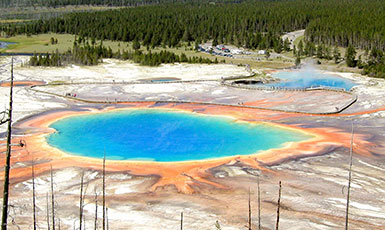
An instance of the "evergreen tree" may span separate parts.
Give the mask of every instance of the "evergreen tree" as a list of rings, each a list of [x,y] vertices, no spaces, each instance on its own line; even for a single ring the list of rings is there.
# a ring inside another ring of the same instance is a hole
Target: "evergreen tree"
[[[135,50],[139,50],[141,46],[139,41],[135,39],[133,42],[132,48]]]
[[[341,55],[338,49],[338,47],[335,47],[333,53],[333,58],[335,63],[337,64],[339,61],[341,57]]]
[[[218,41],[217,38],[215,38],[212,43],[213,48],[214,47],[218,45]]]
[[[350,45],[347,49],[345,56],[346,63],[348,67],[355,67],[357,62],[356,62],[355,58],[356,52],[354,47]]]
[[[326,46],[325,48],[324,46],[324,58],[328,60],[331,60],[332,58],[331,54],[330,47]]]
[[[290,51],[290,43],[288,39],[289,38],[286,38],[283,45],[283,48],[286,52]]]
[[[321,59],[322,58],[324,57],[323,52],[323,45],[322,44],[317,46],[316,57]]]
[[[266,59],[268,60],[270,56],[270,54],[269,50],[266,50],[265,55]]]
[[[298,66],[301,64],[301,59],[298,55],[295,60],[295,65]]]
[[[303,56],[304,54],[304,46],[302,40],[300,40],[300,42],[298,44],[298,52],[297,52],[299,56]]]

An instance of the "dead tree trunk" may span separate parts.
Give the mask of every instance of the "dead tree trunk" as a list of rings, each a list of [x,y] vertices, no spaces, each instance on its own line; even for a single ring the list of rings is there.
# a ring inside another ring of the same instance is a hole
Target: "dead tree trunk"
[[[251,220],[252,216],[251,205],[250,190],[250,189],[249,187],[248,196],[248,230],[252,230],[252,224],[251,226],[252,221]]]
[[[83,221],[82,223],[83,213],[83,186],[84,174],[84,170],[81,175],[81,182],[80,193],[79,214],[79,230],[82,230],[82,225]]]
[[[47,191],[46,198],[46,205],[47,219],[47,229],[50,230],[50,223],[49,208],[49,196]]]
[[[279,181],[279,195],[277,205],[277,213],[276,226],[276,230],[280,229],[279,228],[279,224],[280,212],[280,208],[281,192],[281,181]]]
[[[109,225],[108,212],[108,207],[106,207],[106,225],[107,225],[106,229],[109,230]]]
[[[1,226],[1,230],[6,230],[7,228],[8,209],[9,187],[10,164],[11,154],[12,149],[11,145],[12,127],[12,117],[13,95],[13,58],[12,56],[11,63],[11,75],[10,88],[9,103],[8,120],[8,124],[6,150],[6,159],[4,171],[4,176],[3,197],[2,218]]]
[[[347,196],[346,209],[345,226],[345,230],[348,230],[349,215],[349,211],[350,193],[351,181],[352,173],[352,169],[353,151],[353,147],[354,129],[354,125],[352,120],[351,138],[350,149],[350,159],[349,170],[348,187]]]
[[[53,175],[52,164],[51,167],[51,171],[50,169],[51,179],[51,200],[52,216],[52,229],[55,230],[55,205],[54,192],[54,188]]]
[[[102,196],[103,210],[103,230],[106,230],[106,214],[105,197],[105,162],[106,158],[104,154],[103,163],[103,175],[102,184],[103,182],[102,189],[102,195],[103,197]]]
[[[180,229],[183,230],[183,212],[181,212],[180,223]]]
[[[258,188],[257,194],[258,198],[257,196],[258,204],[258,230],[261,230],[261,209],[260,194],[260,182],[259,177],[258,175],[257,182],[257,190]]]
[[[34,160],[32,155],[32,181],[33,203],[33,229],[35,230],[37,229],[36,222],[37,222],[36,219],[36,201],[35,186],[35,182],[34,165]]]
[[[94,230],[97,230],[97,225],[98,213],[97,215],[98,209],[98,196],[96,190],[95,193],[95,213],[94,226]]]

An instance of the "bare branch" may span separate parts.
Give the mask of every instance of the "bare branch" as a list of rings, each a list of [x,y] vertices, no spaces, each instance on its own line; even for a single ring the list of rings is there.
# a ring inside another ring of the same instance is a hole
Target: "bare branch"
[[[1,111],[3,112],[0,112],[0,114],[2,117],[0,119],[0,125],[7,123],[9,120],[8,115],[9,117],[9,113],[5,111]]]
[[[16,223],[15,218],[14,216],[9,213],[8,216],[9,214],[9,218],[11,218],[11,222],[13,226],[17,226],[15,227],[19,230],[21,230],[20,226]],[[11,206],[9,207],[13,209],[13,213],[15,214],[15,207],[13,206]]]

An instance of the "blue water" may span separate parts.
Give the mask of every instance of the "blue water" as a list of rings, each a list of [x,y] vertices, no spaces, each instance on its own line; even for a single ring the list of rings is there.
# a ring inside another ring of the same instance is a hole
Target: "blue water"
[[[175,81],[178,79],[153,79],[155,80],[151,80],[151,82],[168,82]]]
[[[214,116],[198,115],[191,113],[173,112],[166,110],[125,110],[125,111],[101,113],[102,114],[83,115],[62,119],[52,124],[51,127],[59,131],[48,136],[47,139],[49,144],[71,154],[99,158],[106,152],[106,158],[116,160],[147,160],[163,162],[170,162],[208,159],[236,155],[245,155],[254,153],[258,151],[281,147],[284,143],[303,140],[311,138],[303,133],[264,124],[254,124],[243,122],[237,122],[229,118]]]
[[[0,41],[0,49],[7,48],[7,46],[13,44],[17,44],[13,42],[8,42]]]
[[[271,86],[284,88],[301,89],[319,87],[326,87],[342,89],[349,91],[355,84],[351,81],[347,79],[336,76],[321,73],[314,70],[298,70],[300,71],[280,72],[273,74],[273,77],[281,79],[282,81],[274,83],[266,84],[266,86]]]

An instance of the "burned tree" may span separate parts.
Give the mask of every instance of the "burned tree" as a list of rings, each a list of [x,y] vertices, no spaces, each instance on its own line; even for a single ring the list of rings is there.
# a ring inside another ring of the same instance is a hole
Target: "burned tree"
[[[4,171],[4,176],[3,197],[2,218],[1,226],[1,230],[6,230],[7,228],[8,209],[9,187],[10,164],[11,154],[12,149],[11,145],[12,127],[12,117],[13,95],[13,57],[11,60],[11,74],[10,89],[9,102],[8,119],[6,119],[6,122],[8,122],[7,138],[6,145],[6,159]]]
[[[52,166],[51,164],[51,169],[50,173],[51,177],[51,201],[52,217],[52,229],[55,230],[55,205],[54,192],[54,188],[53,183],[54,185],[53,178],[53,173]]]
[[[180,229],[183,230],[183,212],[181,212],[180,219]]]
[[[82,223],[83,215],[83,202],[84,204],[83,195],[83,190],[84,174],[84,170],[81,175],[80,193],[79,214],[79,230],[82,230],[82,224],[83,222]]]
[[[94,230],[97,230],[98,214],[97,216],[98,208],[98,195],[96,191],[95,192],[95,211],[94,226]]]
[[[105,230],[106,228],[106,214],[105,197],[105,162],[106,158],[104,154],[103,163],[103,177],[102,194],[103,212],[103,225],[102,229]]]
[[[350,151],[350,160],[349,169],[348,186],[346,208],[345,226],[345,230],[348,230],[349,216],[349,210],[350,194],[351,182],[352,172],[353,150],[353,146],[354,128],[354,124],[352,120],[351,136]]]
[[[258,198],[257,196],[258,204],[258,230],[261,230],[261,208],[260,193],[260,180],[258,175],[257,182],[257,186],[258,192],[257,190]]]
[[[50,221],[49,206],[49,195],[47,191],[46,196],[46,215],[47,225],[47,229],[50,230]]]
[[[279,181],[279,194],[277,204],[277,213],[276,226],[276,230],[280,229],[279,228],[280,211],[281,199],[281,191],[282,187],[281,185],[281,181]]]
[[[36,202],[35,185],[35,181],[34,164],[34,160],[32,155],[32,166],[31,170],[32,176],[32,191],[33,207],[33,230],[36,230],[37,228],[36,223],[37,225],[36,216]]]
[[[249,187],[248,196],[248,230],[252,230],[252,215],[251,204],[250,189]]]

